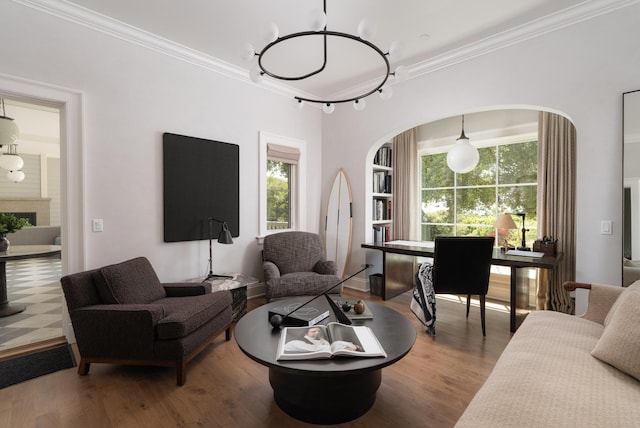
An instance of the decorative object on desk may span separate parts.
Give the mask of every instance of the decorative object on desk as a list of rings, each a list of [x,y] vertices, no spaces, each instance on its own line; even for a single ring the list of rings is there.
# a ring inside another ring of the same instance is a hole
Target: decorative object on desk
[[[494,226],[497,231],[497,240],[498,244],[502,244],[501,248],[503,252],[512,249],[516,248],[508,243],[508,238],[510,235],[510,230],[518,228],[510,214],[503,213],[498,216]]]
[[[8,213],[0,213],[0,252],[7,252],[9,248],[10,244],[9,240],[6,237],[7,234],[15,232],[25,227],[31,226],[27,218],[17,218],[14,214]]]
[[[365,304],[360,300],[359,300],[353,305],[354,311],[357,314],[361,314],[364,312],[365,308]]]
[[[277,360],[298,360],[332,358],[338,356],[365,357],[386,357],[387,355],[372,330],[365,326],[350,326],[333,322],[328,324],[309,327],[288,327],[282,330],[277,352]]]
[[[257,63],[250,69],[250,77],[253,82],[259,83],[265,74],[273,78],[283,81],[301,81],[319,74],[331,66],[328,62],[328,48],[331,43],[337,43],[344,39],[356,42],[367,51],[371,50],[373,55],[380,57],[384,71],[383,75],[377,86],[372,89],[366,89],[360,94],[343,98],[325,99],[317,99],[298,96],[293,97],[298,101],[300,108],[306,102],[321,104],[324,112],[330,114],[335,110],[335,104],[352,102],[354,109],[358,111],[363,110],[366,103],[365,98],[377,91],[382,99],[388,99],[392,93],[391,88],[385,85],[390,75],[395,77],[397,81],[406,79],[408,72],[406,66],[398,66],[395,72],[391,72],[389,59],[398,59],[402,54],[402,45],[397,42],[391,43],[389,51],[385,53],[370,41],[376,34],[376,24],[364,18],[358,26],[358,36],[347,33],[327,30],[327,15],[326,0],[323,1],[323,10],[313,9],[309,21],[310,30],[279,36],[279,29],[275,23],[270,23],[264,37],[267,44],[261,51],[256,52],[253,46],[249,43],[245,43],[242,53],[242,58],[250,62],[257,56]],[[287,41],[293,40],[297,43],[318,36],[322,37],[323,49],[316,53],[319,57],[323,55],[323,61],[317,65],[315,70],[301,71],[296,75],[288,75],[278,74],[268,69],[265,65],[265,54],[268,59],[267,51],[278,52],[284,49],[284,45],[291,46]]]
[[[234,277],[227,275],[222,275],[214,274],[212,270],[212,250],[213,228],[213,222],[215,222],[222,225],[222,227],[219,234],[218,233],[217,241],[222,244],[232,244],[233,242],[231,234],[225,221],[219,220],[210,217],[208,218],[209,242],[209,272],[207,276],[204,281],[208,280],[212,278],[224,278],[231,279]]]
[[[373,314],[372,312],[364,301],[358,300],[362,305],[362,309],[361,307],[362,312],[358,312],[354,309],[353,311],[350,309],[355,308],[356,303],[351,303],[346,299],[341,305],[343,311],[350,320],[356,320],[373,319]],[[340,301],[336,302],[340,305]],[[346,306],[349,309],[345,309]]]
[[[526,213],[522,212],[518,213],[516,213],[516,215],[522,218],[522,239],[521,246],[517,248],[517,250],[522,251],[531,251],[529,250],[531,249],[526,246],[526,232],[530,230],[525,227],[525,223]]]
[[[557,239],[554,239],[551,237],[544,236],[543,238],[538,240],[534,241],[533,246],[533,251],[538,252],[542,252],[546,256],[555,256],[557,251]]]
[[[363,268],[346,278],[342,280],[310,299],[308,301],[288,312],[283,314],[273,313],[270,311],[268,316],[270,324],[275,328],[279,328],[282,326],[291,325],[290,322],[297,322],[291,319],[291,315],[320,297],[324,295],[332,311],[339,322],[346,324],[351,324],[351,322],[334,301],[329,297],[328,293],[332,290],[370,267],[372,266],[366,263]]]
[[[457,173],[468,173],[476,167],[479,161],[479,153],[476,147],[469,143],[469,139],[464,132],[464,114],[462,117],[462,129],[460,137],[456,141],[455,145],[451,148],[447,154],[447,164],[450,169]]]

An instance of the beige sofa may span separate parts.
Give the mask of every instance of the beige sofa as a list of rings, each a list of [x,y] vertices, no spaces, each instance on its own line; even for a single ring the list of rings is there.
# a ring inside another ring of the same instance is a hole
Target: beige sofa
[[[577,287],[590,289],[588,309],[584,316],[578,317],[550,311],[537,311],[530,314],[517,331],[499,359],[493,371],[456,424],[458,428],[471,427],[636,427],[640,426],[640,309],[640,280],[626,288],[595,284],[567,283],[564,287],[570,290]]]

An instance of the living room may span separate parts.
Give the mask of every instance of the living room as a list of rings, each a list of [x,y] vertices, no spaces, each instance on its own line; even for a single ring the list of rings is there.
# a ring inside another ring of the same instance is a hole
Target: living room
[[[356,271],[366,258],[360,244],[370,239],[365,217],[368,161],[379,146],[398,133],[424,123],[497,108],[526,108],[552,111],[569,118],[577,130],[576,257],[576,280],[621,285],[622,219],[622,93],[640,88],[640,29],[637,24],[640,11],[638,1],[587,2],[552,19],[546,26],[522,28],[508,39],[478,39],[476,43],[436,57],[410,69],[408,81],[393,86],[394,97],[384,101],[372,96],[363,112],[339,105],[331,116],[310,105],[299,111],[290,93],[270,84],[258,86],[238,70],[165,41],[158,41],[112,20],[65,2],[15,0],[0,4],[0,23],[9,40],[1,45],[0,94],[61,106],[63,117],[61,152],[63,199],[63,273],[77,272],[143,255],[149,258],[163,282],[201,276],[207,270],[208,250],[206,241],[163,243],[162,190],[162,133],[169,132],[240,145],[240,233],[232,245],[214,245],[213,261],[215,270],[235,271],[261,278],[259,180],[260,132],[304,142],[307,160],[304,189],[306,202],[299,226],[302,230],[321,232],[333,177],[340,168],[347,170],[353,191],[353,242],[348,271]],[[613,234],[600,234],[600,221],[612,220]],[[367,278],[364,274],[351,283],[354,288],[365,290]],[[92,232],[91,219],[103,219],[104,231]],[[239,46],[246,40],[227,40],[230,45]],[[65,332],[70,341],[74,340],[68,325]],[[272,18],[261,17],[255,21],[267,22]]]

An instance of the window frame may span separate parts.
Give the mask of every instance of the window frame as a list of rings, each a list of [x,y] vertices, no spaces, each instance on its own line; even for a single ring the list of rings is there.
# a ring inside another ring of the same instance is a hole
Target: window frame
[[[538,141],[538,136],[537,132],[527,132],[519,134],[501,137],[487,139],[479,141],[474,141],[474,146],[479,149],[482,148],[524,143],[531,141]],[[424,145],[418,149],[418,183],[420,183],[418,187],[418,201],[422,202],[422,177],[423,173],[422,168],[422,157],[425,156],[439,154],[447,152],[452,147],[448,145],[446,146],[429,147]],[[504,185],[499,183],[490,185],[470,186],[459,186],[457,182],[457,173],[453,183],[454,195],[457,190],[474,187],[496,188],[496,199],[498,196],[499,188],[513,185]],[[454,219],[451,225],[456,235],[459,224],[457,222],[457,210],[454,206]],[[422,239],[422,214],[420,210],[417,214],[419,217],[420,239]],[[526,186],[532,185],[531,183],[527,183]],[[422,207],[421,202],[417,206]],[[497,161],[497,153],[496,155],[496,163]]]
[[[306,166],[307,158],[306,142],[302,140],[282,136],[262,131],[259,134],[259,239],[269,234],[287,231],[305,230],[306,226],[306,192],[302,191],[306,188],[306,176],[307,170]],[[291,226],[289,229],[267,230],[267,144],[274,144],[297,149],[300,153],[297,165],[292,164],[290,180],[291,187],[290,191],[291,196],[290,213]]]

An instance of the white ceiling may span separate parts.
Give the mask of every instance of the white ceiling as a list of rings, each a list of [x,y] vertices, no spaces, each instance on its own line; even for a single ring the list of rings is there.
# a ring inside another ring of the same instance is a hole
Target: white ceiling
[[[386,53],[393,40],[404,44],[404,56],[390,64],[393,71],[399,64],[408,66],[412,76],[447,63],[462,60],[608,11],[624,4],[624,0],[395,0],[327,0],[328,30],[356,34],[360,19],[366,18],[376,23],[378,33],[371,41]],[[322,8],[321,0],[86,0],[59,1],[47,4],[99,28],[103,24],[116,31],[133,33],[193,51],[227,68],[248,76],[252,64],[242,60],[240,54],[244,44],[249,41],[259,51],[266,44],[262,38],[270,22],[277,23],[281,36],[310,29],[307,23],[313,9]],[[306,81],[288,85],[289,90],[298,94],[324,98],[339,95],[362,93],[362,88],[374,89],[384,69],[381,59],[356,42],[335,38],[329,40],[329,65],[326,72]],[[26,153],[56,153],[59,140],[59,114],[57,109],[7,99],[7,116],[14,117],[21,131],[19,151]],[[316,64],[321,47],[317,37],[287,43],[283,49],[268,58],[275,72],[291,74],[293,70],[308,70],[309,64]]]
[[[386,53],[392,41],[400,41],[404,46],[404,56],[392,64],[392,70],[399,64],[412,66],[434,60],[451,52],[496,37],[508,37],[509,33],[522,37],[522,29],[527,26],[537,25],[543,19],[561,21],[569,16],[576,17],[580,8],[592,11],[596,2],[602,8],[620,0],[445,0],[326,0],[328,23],[327,30],[357,34],[357,26],[363,17],[377,23],[377,34],[371,41]],[[240,54],[244,42],[250,42],[258,51],[264,47],[263,35],[272,21],[280,28],[280,36],[309,30],[308,21],[312,10],[322,8],[323,2],[319,0],[135,0],[70,0],[75,4],[165,39],[187,47],[231,65],[249,70],[252,66],[241,59]],[[323,97],[343,93],[363,82],[372,82],[371,89],[380,81],[384,67],[381,58],[356,42],[334,37],[329,39],[329,66],[321,75],[292,85],[305,93]],[[274,72],[286,74],[291,70],[309,70],[310,64],[317,64],[321,54],[321,37],[308,37],[300,41],[290,41],[268,58]]]

